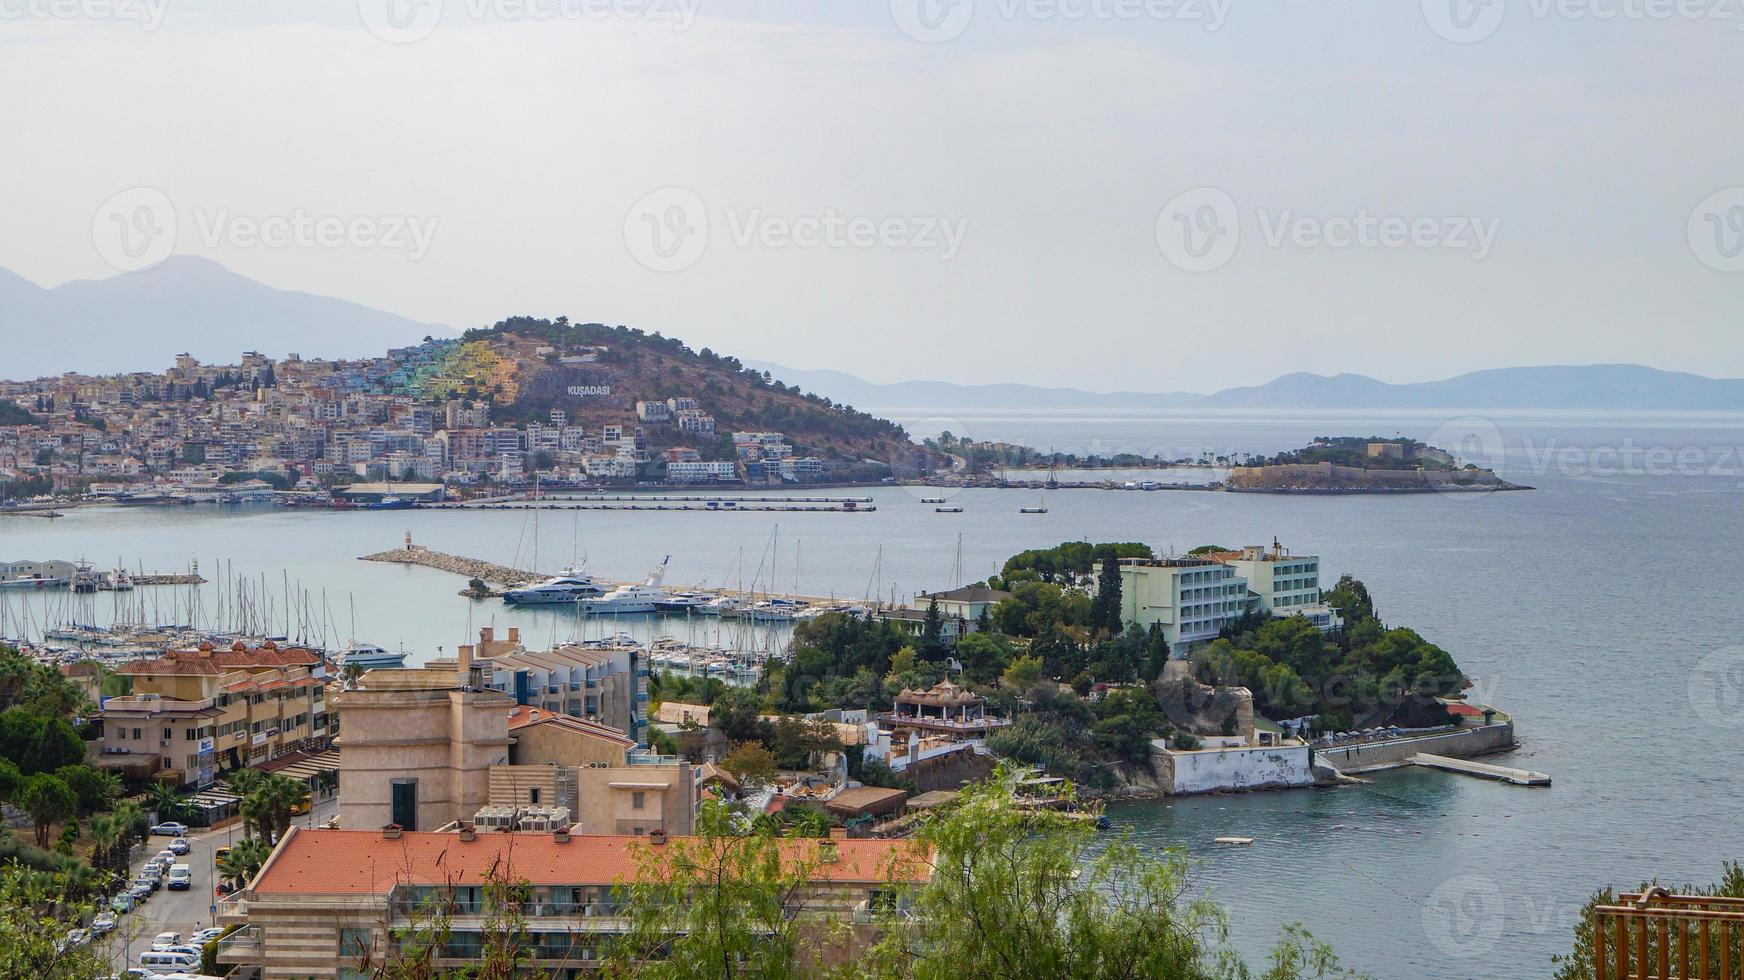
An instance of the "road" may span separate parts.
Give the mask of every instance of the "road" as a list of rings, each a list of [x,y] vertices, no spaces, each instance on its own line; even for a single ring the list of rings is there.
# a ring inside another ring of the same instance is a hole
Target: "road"
[[[214,856],[217,848],[233,844],[243,836],[240,826],[234,824],[228,828],[189,836],[190,853],[178,860],[191,866],[193,886],[187,891],[177,891],[161,888],[132,912],[119,917],[118,927],[109,939],[111,965],[117,970],[136,965],[138,955],[149,950],[154,937],[162,932],[177,931],[185,941],[192,932],[215,924],[212,909],[216,902]],[[337,798],[317,803],[310,814],[294,819],[297,825],[309,827],[324,823],[337,814]],[[168,844],[169,837],[152,837],[143,848],[131,868],[131,877],[136,877],[143,866]]]

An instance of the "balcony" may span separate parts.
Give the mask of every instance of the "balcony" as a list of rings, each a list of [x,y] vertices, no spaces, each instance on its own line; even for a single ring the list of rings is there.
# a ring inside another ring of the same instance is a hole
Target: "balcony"
[[[1657,887],[1643,894],[1619,894],[1617,904],[1595,908],[1592,951],[1594,980],[1718,980],[1744,976],[1744,953],[1740,944],[1744,936],[1744,899],[1674,895]]]
[[[236,931],[218,940],[216,953],[219,963],[248,963],[258,961],[262,955],[263,945],[260,927],[250,925]]]
[[[220,923],[229,924],[238,924],[245,921],[247,913],[247,900],[244,892],[237,892],[228,897],[222,898],[217,901],[217,919]]]

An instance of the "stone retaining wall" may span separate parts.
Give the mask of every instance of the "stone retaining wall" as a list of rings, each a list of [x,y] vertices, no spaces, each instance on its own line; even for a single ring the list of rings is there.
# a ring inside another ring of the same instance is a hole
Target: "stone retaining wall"
[[[1509,750],[1517,746],[1512,722],[1501,722],[1492,725],[1461,729],[1453,732],[1329,749],[1319,747],[1315,751],[1315,760],[1335,767],[1346,774],[1405,765],[1414,754],[1426,753],[1456,758],[1470,758]]]

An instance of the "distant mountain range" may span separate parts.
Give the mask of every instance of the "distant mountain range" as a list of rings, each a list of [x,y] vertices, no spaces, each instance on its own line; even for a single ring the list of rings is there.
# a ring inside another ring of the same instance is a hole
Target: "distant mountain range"
[[[0,377],[25,379],[71,371],[94,374],[163,370],[177,353],[187,352],[209,363],[233,363],[244,349],[281,357],[292,350],[310,357],[349,357],[379,355],[384,349],[415,343],[427,335],[453,335],[452,327],[424,323],[335,298],[273,288],[233,272],[215,261],[193,256],[176,256],[149,270],[98,280],[76,280],[48,289],[0,268],[0,339],[6,353],[0,359]]]
[[[1181,407],[1299,409],[1480,409],[1727,411],[1744,410],[1744,380],[1717,379],[1629,364],[1527,367],[1484,370],[1434,382],[1391,384],[1358,374],[1320,375],[1294,372],[1262,385],[1230,388],[1210,394],[1117,392],[1109,393],[1018,385],[961,385],[945,382],[873,383],[841,372],[800,370],[767,363],[754,364],[777,378],[877,415],[919,410],[1010,409],[1160,409]]]
[[[454,327],[422,322],[339,299],[269,287],[202,257],[176,256],[149,270],[45,288],[0,268],[0,378],[23,379],[72,371],[96,374],[161,370],[185,350],[206,362],[227,363],[248,348],[279,357],[293,350],[310,357],[364,357],[433,336],[455,335]],[[1265,384],[1204,393],[1099,392],[1017,384],[966,385],[939,381],[873,382],[836,370],[803,370],[775,364],[747,362],[778,379],[867,412],[888,415],[917,410],[1253,408],[1286,409],[1433,409],[1744,410],[1744,382],[1625,364],[1504,368],[1479,371],[1432,383],[1392,384],[1361,375],[1292,373]]]

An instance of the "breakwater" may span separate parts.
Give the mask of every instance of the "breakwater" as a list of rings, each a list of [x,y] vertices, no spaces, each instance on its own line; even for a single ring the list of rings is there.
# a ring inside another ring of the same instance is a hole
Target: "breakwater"
[[[481,560],[443,553],[408,542],[404,547],[363,556],[359,560],[416,565],[439,570],[466,577],[509,585],[515,585],[539,580],[541,576],[531,571],[516,569]]]

